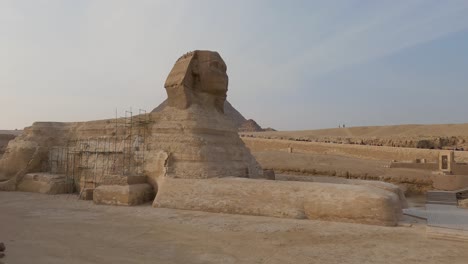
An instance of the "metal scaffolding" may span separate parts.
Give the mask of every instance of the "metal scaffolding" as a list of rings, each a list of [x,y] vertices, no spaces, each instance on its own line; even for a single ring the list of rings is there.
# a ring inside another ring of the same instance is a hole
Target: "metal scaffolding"
[[[150,117],[145,110],[139,109],[139,114],[135,117],[131,109],[125,112],[125,116],[119,118],[116,111],[113,129],[105,131],[102,136],[87,138],[80,138],[68,141],[65,146],[52,147],[49,152],[46,171],[55,174],[61,174],[65,175],[66,181],[72,183],[72,188],[76,189],[76,186],[80,186],[80,196],[86,188],[96,188],[107,175],[122,175],[126,176],[141,175],[145,158],[147,130],[150,123]]]

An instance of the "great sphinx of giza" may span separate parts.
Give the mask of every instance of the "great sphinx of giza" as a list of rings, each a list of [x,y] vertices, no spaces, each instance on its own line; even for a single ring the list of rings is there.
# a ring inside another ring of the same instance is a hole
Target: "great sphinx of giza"
[[[262,170],[238,135],[236,126],[224,115],[224,105],[227,95],[228,85],[227,66],[217,52],[205,51],[195,51],[186,54],[177,60],[165,82],[165,87],[168,96],[167,105],[163,110],[154,114],[155,122],[151,130],[151,147],[168,155],[166,162],[167,168],[164,174],[166,177],[195,179],[229,177],[257,178],[262,176]],[[148,167],[159,162],[148,162]]]
[[[58,178],[39,186],[37,182],[53,173],[61,173],[72,179],[74,188],[82,194],[84,190],[89,191],[95,203],[128,205],[137,204],[152,198],[154,207],[266,216],[325,220],[383,225],[397,225],[405,199],[396,186],[377,182],[367,185],[353,185],[304,182],[286,182],[267,180],[262,169],[238,135],[237,128],[223,111],[228,89],[227,65],[217,52],[199,50],[185,54],[176,61],[164,85],[168,96],[165,106],[152,113],[134,117],[135,125],[118,126],[118,119],[75,123],[38,122],[26,129],[24,133],[9,144],[6,153],[0,161],[0,179],[9,179],[0,183],[0,190],[31,190],[55,182]],[[60,156],[62,149],[66,150],[66,157]],[[46,171],[46,175],[33,173]],[[53,193],[49,188],[45,193]],[[154,190],[156,197],[150,195]]]

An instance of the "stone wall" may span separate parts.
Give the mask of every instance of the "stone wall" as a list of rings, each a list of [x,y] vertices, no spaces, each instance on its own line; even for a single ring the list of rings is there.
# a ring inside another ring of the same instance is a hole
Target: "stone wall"
[[[433,185],[436,190],[451,191],[459,190],[461,189],[468,188],[468,175],[433,175],[431,176],[433,183]]]
[[[416,169],[432,171],[437,171],[438,169],[438,164],[436,163],[423,163],[405,162],[393,162],[390,164],[390,168],[397,168]]]
[[[274,139],[262,139],[258,138],[242,137],[242,139],[252,152],[272,150],[279,151],[288,151],[288,148],[292,148],[292,152],[298,152],[338,155],[350,157],[374,160],[385,160],[390,161],[394,160],[401,161],[410,161],[418,159],[426,159],[427,162],[437,162],[440,150],[434,150],[407,148],[403,148],[379,146],[367,146],[343,144],[339,144],[312,142],[302,142]],[[468,162],[468,152],[456,152],[456,160],[460,162]]]
[[[468,175],[468,164],[464,163],[456,163],[452,165],[452,173],[456,175]]]

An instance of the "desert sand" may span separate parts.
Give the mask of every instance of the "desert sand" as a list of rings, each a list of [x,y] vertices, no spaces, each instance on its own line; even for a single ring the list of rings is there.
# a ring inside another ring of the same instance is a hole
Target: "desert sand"
[[[355,264],[368,263],[422,263],[431,264],[447,263],[460,264],[465,263],[468,256],[468,244],[450,241],[428,239],[425,234],[425,224],[413,218],[405,218],[405,226],[393,227],[386,227],[307,220],[284,219],[252,216],[231,215],[167,209],[154,210],[149,204],[135,207],[123,207],[96,205],[89,201],[79,201],[76,195],[63,195],[51,196],[38,194],[15,192],[0,192],[0,234],[7,247],[6,258],[1,260],[5,263],[34,263],[38,264],[73,263],[234,263],[351,263]]]

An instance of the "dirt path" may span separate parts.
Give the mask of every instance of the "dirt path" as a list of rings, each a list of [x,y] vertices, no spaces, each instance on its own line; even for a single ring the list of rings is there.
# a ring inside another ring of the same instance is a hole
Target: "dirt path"
[[[7,250],[5,259],[0,260],[7,264],[33,263],[37,264],[70,263],[224,263],[388,263],[468,263],[468,245],[449,241],[426,239],[424,225],[418,224],[413,227],[384,227],[302,220],[280,219],[264,217],[229,215],[153,208],[149,206],[127,207],[97,206],[85,201],[78,201],[75,196],[60,195],[55,196],[27,193],[0,192],[0,241],[6,242]]]

